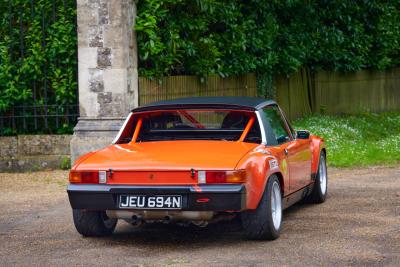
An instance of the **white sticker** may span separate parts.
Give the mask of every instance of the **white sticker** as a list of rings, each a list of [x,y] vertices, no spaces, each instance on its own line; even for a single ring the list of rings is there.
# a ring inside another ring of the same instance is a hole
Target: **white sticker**
[[[269,165],[271,170],[279,168],[278,167],[278,161],[274,159],[273,160],[269,160]]]
[[[268,150],[264,149],[258,149],[255,151],[263,154],[270,154],[270,152]]]

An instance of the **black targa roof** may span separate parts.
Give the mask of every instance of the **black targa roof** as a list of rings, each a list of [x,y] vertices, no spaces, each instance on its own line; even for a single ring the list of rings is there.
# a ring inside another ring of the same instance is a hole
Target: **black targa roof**
[[[215,108],[244,109],[247,110],[256,110],[266,105],[275,104],[277,103],[272,100],[267,100],[262,98],[250,97],[192,97],[188,98],[180,98],[172,100],[166,100],[152,103],[144,105],[140,107],[133,109],[132,112],[151,111],[151,110],[164,109],[187,108],[208,108],[206,107]]]

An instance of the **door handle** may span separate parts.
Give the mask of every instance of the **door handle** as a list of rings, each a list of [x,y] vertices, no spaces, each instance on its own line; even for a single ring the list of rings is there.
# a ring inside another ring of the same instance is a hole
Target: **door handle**
[[[287,148],[285,148],[284,151],[285,155],[288,155],[289,152]]]

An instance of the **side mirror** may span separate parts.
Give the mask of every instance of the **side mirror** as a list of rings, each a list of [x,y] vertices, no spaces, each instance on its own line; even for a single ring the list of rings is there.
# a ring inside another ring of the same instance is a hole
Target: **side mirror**
[[[309,139],[310,137],[310,132],[306,130],[298,130],[296,133],[298,139]]]

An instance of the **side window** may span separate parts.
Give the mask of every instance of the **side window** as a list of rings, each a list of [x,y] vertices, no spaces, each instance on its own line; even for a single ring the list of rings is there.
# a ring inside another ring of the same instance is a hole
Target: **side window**
[[[263,109],[263,110],[268,121],[272,129],[274,135],[278,144],[281,144],[287,142],[291,140],[284,121],[279,110],[276,106],[268,106]]]

